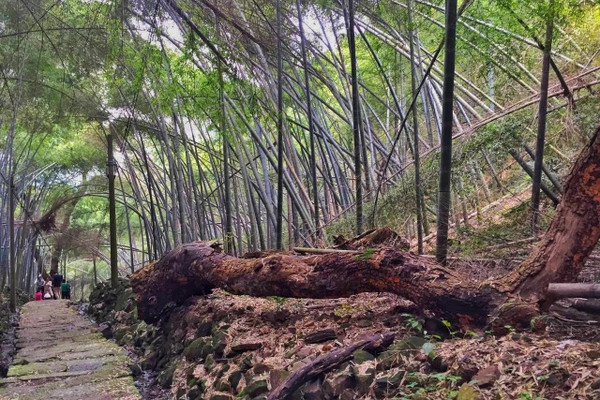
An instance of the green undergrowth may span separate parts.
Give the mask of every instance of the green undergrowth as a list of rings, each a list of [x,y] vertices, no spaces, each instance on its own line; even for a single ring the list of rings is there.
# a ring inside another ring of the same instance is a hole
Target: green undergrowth
[[[469,226],[462,226],[458,231],[458,238],[450,240],[449,253],[454,254],[459,254],[466,257],[501,258],[522,255],[518,253],[527,252],[526,248],[515,253],[511,249],[502,247],[505,244],[525,240],[532,237],[531,222],[531,201],[527,200],[505,211],[501,211],[498,220],[494,222],[483,223],[482,229],[476,229]],[[555,211],[548,203],[545,206],[540,214],[539,225],[541,232],[545,231]],[[515,247],[523,249],[523,245]]]
[[[522,143],[529,143],[530,148],[535,148],[535,125],[532,121],[533,109],[527,108],[481,127],[473,133],[454,141],[452,183],[454,212],[462,215],[460,203],[465,203],[468,214],[483,209],[488,203],[485,197],[478,171],[482,171],[490,193],[491,201],[514,196],[530,187],[531,179],[507,152],[514,148],[532,168],[534,163],[524,150]],[[597,112],[600,102],[598,96],[589,96],[578,101],[575,108],[559,107],[548,114],[548,119],[544,162],[548,169],[563,182],[573,162],[600,122],[600,116]],[[529,200],[506,211],[500,206],[502,216],[495,209],[475,218],[470,226],[462,225],[451,237],[451,250],[454,254],[477,255],[488,247],[531,237],[529,207]],[[411,167],[378,197],[376,211],[374,216],[374,194],[364,197],[364,230],[376,227],[387,226],[410,239],[416,238],[415,225],[416,214],[414,180],[414,169]],[[427,210],[426,219],[431,232],[435,231],[437,202],[439,157],[437,153],[422,158],[421,169],[421,185]],[[355,236],[356,215],[353,210],[326,226],[325,233],[328,241],[339,235],[350,237]],[[542,231],[546,228],[553,214],[553,208],[544,204],[540,222]],[[484,153],[493,164],[504,189],[499,188],[484,157]],[[552,184],[546,180],[547,185],[552,188]]]

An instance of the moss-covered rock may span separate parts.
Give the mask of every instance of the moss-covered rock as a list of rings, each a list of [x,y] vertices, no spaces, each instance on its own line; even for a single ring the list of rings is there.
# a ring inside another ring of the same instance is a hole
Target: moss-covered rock
[[[260,380],[254,381],[247,385],[242,393],[243,395],[247,395],[251,397],[252,398],[268,392],[269,391],[268,387],[268,383],[267,380],[262,379]]]
[[[188,345],[183,351],[183,356],[189,361],[193,361],[201,359],[205,359],[209,354],[212,347],[210,343],[210,339],[202,338],[198,338]]]
[[[170,364],[167,368],[160,372],[157,378],[157,382],[162,386],[165,387],[169,387],[172,383],[173,375],[178,365],[174,364]]]
[[[214,393],[210,398],[210,400],[234,400],[234,396],[230,394],[224,393]]]
[[[114,329],[114,337],[117,342],[117,343],[121,342],[125,335],[127,335],[129,332],[129,327],[125,326],[120,326]]]
[[[133,309],[134,305],[133,295],[133,291],[131,287],[129,287],[117,294],[115,301],[115,305],[114,307],[115,311],[124,311],[129,312]]]
[[[272,388],[278,387],[290,374],[289,370],[275,369],[270,371],[269,376],[269,380]]]
[[[233,392],[233,390],[232,386],[227,380],[221,379],[215,382],[213,386],[215,390],[222,392]]]
[[[376,379],[374,385],[373,389],[374,393],[377,398],[381,398],[387,396],[391,394],[398,388],[403,377],[404,373],[401,372],[390,376],[382,376]]]
[[[228,378],[228,381],[235,392],[239,391],[237,390],[238,386],[243,376],[243,372],[241,370],[237,370],[232,372],[231,372]]]
[[[375,359],[375,357],[370,353],[364,350],[361,349],[357,350],[353,353],[353,359],[354,363],[359,364],[361,364],[367,361],[370,361]]]

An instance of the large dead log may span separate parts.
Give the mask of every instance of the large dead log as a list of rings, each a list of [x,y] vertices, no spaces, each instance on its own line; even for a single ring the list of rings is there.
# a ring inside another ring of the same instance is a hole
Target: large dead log
[[[178,247],[156,263],[148,266],[134,274],[131,281],[138,307],[138,315],[149,323],[158,319],[163,308],[170,302],[181,304],[188,296],[207,294],[214,288],[221,288],[232,293],[262,297],[269,296],[304,298],[340,298],[363,292],[389,292],[401,295],[449,320],[474,319],[479,326],[486,322],[488,313],[505,297],[492,288],[454,273],[431,259],[420,257],[411,253],[388,249],[369,250],[361,254],[337,253],[309,256],[278,254],[256,259],[240,259],[222,253],[218,247],[196,242]]]
[[[334,298],[345,297],[362,292],[391,292],[402,296],[448,320],[455,322],[462,327],[484,326],[490,323],[498,328],[507,325],[529,327],[530,322],[539,312],[540,306],[548,307],[552,300],[545,295],[549,282],[572,282],[583,267],[584,261],[600,238],[600,135],[597,131],[591,142],[584,150],[574,166],[566,183],[562,201],[546,234],[532,253],[516,270],[499,279],[479,282],[438,265],[434,260],[390,248],[368,249],[359,254],[346,253],[300,256],[289,254],[274,254],[261,258],[240,259],[223,254],[216,246],[198,242],[180,246],[155,263],[145,267],[132,275],[132,285],[140,317],[149,322],[156,321],[168,303],[181,304],[188,296],[208,294],[213,288],[221,288],[235,294],[308,298]]]

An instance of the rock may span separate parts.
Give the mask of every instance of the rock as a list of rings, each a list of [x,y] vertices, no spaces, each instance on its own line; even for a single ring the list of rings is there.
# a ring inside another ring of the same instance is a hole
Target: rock
[[[198,338],[188,345],[183,351],[183,355],[188,361],[192,361],[206,358],[210,352],[211,348],[210,343],[210,339],[202,338]]]
[[[337,337],[335,331],[332,329],[325,329],[308,334],[304,338],[305,343],[311,344],[320,343],[327,341],[336,339]]]
[[[276,323],[280,323],[289,322],[291,314],[289,310],[285,309],[279,309],[281,310],[269,311],[263,311],[261,314],[261,318],[267,322]]]
[[[249,355],[242,359],[239,364],[240,368],[243,372],[245,372],[249,371],[252,367],[253,365],[252,361],[252,357],[253,356]]]
[[[419,352],[424,344],[427,343],[427,340],[421,337],[415,336],[409,336],[393,344],[388,348],[391,350],[399,350],[404,351],[408,353],[414,353]]]
[[[368,391],[375,378],[375,373],[374,369],[370,368],[363,374],[355,374],[354,378],[356,383],[356,390],[362,395],[367,394]]]
[[[269,391],[268,386],[268,384],[266,380],[258,380],[251,383],[246,386],[243,392],[244,395],[247,395],[251,397],[255,397],[268,392]]]
[[[203,400],[203,398],[204,388],[200,386],[195,386],[187,392],[187,398],[190,400]]]
[[[401,357],[401,353],[396,350],[387,350],[378,355],[377,360],[376,371],[383,371],[388,370],[392,368],[397,367],[403,364]]]
[[[230,368],[230,365],[226,363],[222,365],[222,366],[216,374],[216,379],[220,379]]]
[[[347,389],[346,388],[339,398],[341,400],[353,400],[356,398],[357,398],[355,391],[351,389]]]
[[[196,329],[196,337],[203,337],[210,336],[211,334],[213,322],[211,321],[205,321],[200,324]]]
[[[110,325],[106,323],[101,323],[98,327],[99,332],[107,339],[111,339],[113,337],[113,333],[112,329]]]
[[[235,371],[231,372],[228,378],[228,382],[229,382],[233,390],[237,393],[237,389],[240,381],[243,376],[243,372],[240,370]]]
[[[355,384],[354,378],[352,374],[347,370],[335,374],[330,378],[326,380],[323,384],[323,390],[330,396],[334,398],[338,398],[346,389],[353,388]]]
[[[173,375],[176,369],[176,364],[172,364],[164,370],[160,372],[157,378],[157,382],[162,386],[165,387],[169,387],[172,383]]]
[[[115,301],[114,311],[125,311],[130,312],[133,306],[133,290],[129,287],[119,293]]]
[[[375,379],[374,388],[373,386],[374,393],[377,398],[381,398],[388,395],[393,393],[394,389],[398,388],[402,380],[404,373],[400,372],[396,374],[391,376],[383,376],[379,378]]]
[[[273,389],[279,386],[290,374],[290,372],[286,370],[271,370],[269,373],[269,380],[271,385],[271,389]]]
[[[500,371],[497,365],[493,365],[480,370],[472,379],[472,383],[480,387],[488,387],[492,385],[500,376]]]
[[[361,364],[367,361],[374,360],[375,358],[372,354],[364,350],[360,349],[356,350],[353,354],[353,359],[354,363],[359,364]]]
[[[214,356],[213,354],[209,354],[206,358],[204,362],[204,368],[205,368],[207,372],[209,372],[213,369],[215,365],[215,361]]]
[[[323,391],[322,386],[318,380],[315,380],[305,385],[302,391],[304,394],[304,400],[324,400],[325,398]]]
[[[457,395],[456,400],[477,400],[481,397],[479,395],[472,386],[467,383],[463,383],[465,384],[462,384],[459,390]]]
[[[586,354],[590,359],[595,360],[599,359],[600,357],[600,350],[592,350],[594,349],[587,351]]]
[[[140,364],[143,370],[154,370],[157,364],[157,353],[155,352],[151,352],[142,359]]]
[[[114,336],[114,337],[118,344],[128,332],[128,327],[124,326],[120,326],[115,329]]]
[[[258,375],[269,372],[271,369],[271,367],[265,364],[261,363],[257,363],[252,369],[254,374]]]
[[[225,393],[214,393],[210,398],[210,400],[233,400],[235,399],[233,395]]]
[[[141,364],[131,364],[129,367],[132,373],[132,374],[133,377],[137,377],[142,375],[143,371],[140,365]]]
[[[233,392],[233,390],[232,386],[228,381],[222,380],[218,380],[213,385],[215,390],[222,392]]]
[[[213,351],[217,357],[222,357],[225,349],[227,345],[227,335],[220,331],[218,331],[214,333],[212,337]]]
[[[356,322],[356,326],[363,328],[369,327],[373,325],[373,323],[371,320],[367,319],[361,319]]]
[[[241,353],[243,352],[256,350],[262,347],[262,342],[251,341],[249,342],[243,342],[233,343],[231,346],[231,352],[235,354],[237,353]]]

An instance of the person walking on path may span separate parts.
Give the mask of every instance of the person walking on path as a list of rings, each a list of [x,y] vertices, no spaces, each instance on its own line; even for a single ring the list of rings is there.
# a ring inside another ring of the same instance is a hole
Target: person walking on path
[[[42,274],[39,274],[37,279],[36,282],[36,293],[40,292],[43,296],[45,282],[43,277]]]
[[[71,290],[69,282],[65,280],[61,285],[61,295],[62,299],[70,299],[70,294]]]
[[[63,276],[56,272],[55,271],[52,277],[52,283],[54,299],[60,299],[61,293],[60,294],[61,286],[61,285],[63,281]]]
[[[44,294],[43,298],[44,300],[51,299],[53,296],[52,286],[52,282],[53,281],[49,280],[44,284]]]

